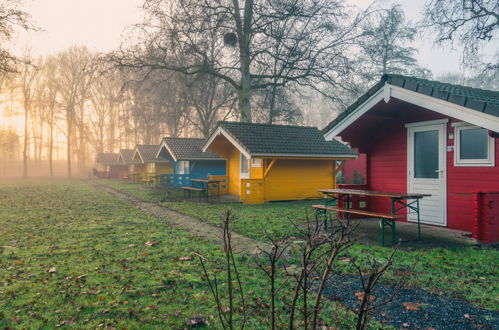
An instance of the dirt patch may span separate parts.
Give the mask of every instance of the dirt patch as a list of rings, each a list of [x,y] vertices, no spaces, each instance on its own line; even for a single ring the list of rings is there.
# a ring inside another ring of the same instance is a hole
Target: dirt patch
[[[114,197],[125,200],[148,215],[158,218],[179,229],[184,230],[195,236],[204,238],[217,244],[221,244],[223,232],[221,228],[205,223],[194,217],[185,215],[175,211],[151,202],[145,201],[117,190],[110,187],[93,182],[88,182],[94,187],[108,193]],[[246,254],[254,254],[258,252],[258,248],[266,246],[263,243],[243,235],[236,233],[232,233],[233,243],[235,252]]]

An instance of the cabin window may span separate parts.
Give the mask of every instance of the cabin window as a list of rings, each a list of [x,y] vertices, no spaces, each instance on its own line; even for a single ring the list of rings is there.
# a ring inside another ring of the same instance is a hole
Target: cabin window
[[[188,175],[190,171],[189,170],[189,161],[179,161],[178,164],[178,174],[184,174]]]
[[[476,126],[463,124],[459,123],[455,128],[455,139],[454,166],[494,166],[494,146],[495,148],[494,138],[490,137],[487,130]]]
[[[240,156],[240,166],[241,178],[249,178],[249,159],[247,158],[241,153]]]

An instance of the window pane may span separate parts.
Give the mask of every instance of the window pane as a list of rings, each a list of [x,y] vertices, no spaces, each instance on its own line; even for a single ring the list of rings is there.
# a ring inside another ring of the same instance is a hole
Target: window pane
[[[438,178],[438,172],[439,168],[438,159],[438,131],[436,130],[429,131],[415,132],[414,135],[414,178]]]
[[[475,129],[464,129],[460,130],[460,159],[488,159],[488,135],[486,129],[477,128]]]
[[[249,171],[248,160],[242,153],[240,158],[241,164],[241,173],[248,173]]]

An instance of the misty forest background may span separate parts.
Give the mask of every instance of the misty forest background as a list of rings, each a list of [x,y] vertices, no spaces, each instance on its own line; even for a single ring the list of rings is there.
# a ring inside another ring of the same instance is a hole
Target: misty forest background
[[[219,120],[253,121],[263,123],[309,125],[322,128],[386,73],[409,75],[480,88],[499,90],[499,55],[496,36],[499,18],[499,4],[493,0],[429,0],[425,5],[424,19],[420,22],[408,22],[401,6],[393,5],[386,8],[376,2],[364,11],[343,5],[342,0],[146,0],[143,6],[144,20],[126,31],[120,48],[106,54],[90,52],[85,46],[74,46],[46,57],[32,58],[28,48],[22,57],[15,56],[5,47],[0,47],[0,105],[4,120],[0,125],[0,176],[68,175],[85,176],[93,165],[96,152],[113,152],[140,144],[158,144],[163,136],[207,137]],[[416,61],[417,50],[410,43],[419,38],[430,38],[444,47],[461,48],[461,66],[456,71],[436,77]],[[0,3],[0,33],[2,41],[13,41],[16,28],[36,30],[28,13],[19,9],[21,1],[11,0]]]

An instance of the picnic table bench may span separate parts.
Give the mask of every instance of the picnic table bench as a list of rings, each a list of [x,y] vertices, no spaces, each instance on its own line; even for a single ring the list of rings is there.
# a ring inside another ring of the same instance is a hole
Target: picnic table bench
[[[190,199],[191,197],[191,192],[197,192],[199,197],[199,198],[204,197],[205,197],[208,202],[209,194],[209,189],[210,185],[216,185],[217,189],[217,195],[219,200],[220,198],[220,187],[219,189],[220,182],[219,180],[207,179],[190,179],[190,181],[194,184],[200,185],[200,187],[182,187],[180,188],[184,190],[184,198],[187,194]]]
[[[187,195],[189,199],[191,198],[191,194],[192,192],[196,192],[198,193],[198,197],[201,199],[202,196],[205,196],[207,199],[207,190],[208,189],[183,186],[184,187],[180,187],[184,192],[184,199],[186,196]]]
[[[391,228],[392,245],[395,245],[397,241],[396,220],[406,217],[401,214],[396,213],[403,209],[409,209],[417,213],[418,235],[418,239],[421,239],[420,215],[419,210],[419,199],[430,196],[429,194],[385,192],[353,189],[322,189],[318,191],[324,194],[324,204],[320,205],[312,205],[313,209],[324,214],[324,226],[327,230],[327,211],[334,211],[338,214],[345,215],[354,214],[379,219],[381,230],[381,244],[385,246],[385,225]],[[370,197],[383,197],[391,199],[391,213],[376,212],[368,210],[354,209],[350,208],[350,198],[352,195]],[[336,201],[342,201],[346,207],[333,206],[327,204]]]

